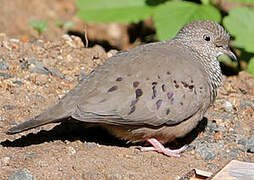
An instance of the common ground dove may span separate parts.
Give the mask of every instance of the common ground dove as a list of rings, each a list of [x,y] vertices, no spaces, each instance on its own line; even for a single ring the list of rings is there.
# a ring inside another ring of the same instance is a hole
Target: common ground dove
[[[226,54],[235,59],[235,55],[229,50],[229,42],[230,38],[227,32],[218,24],[214,22],[206,20],[194,21],[184,26],[173,39],[161,42],[152,43],[136,47],[136,48],[118,53],[110,58],[102,65],[98,67],[56,104],[37,116],[19,125],[8,130],[7,134],[13,134],[50,123],[59,122],[66,118],[71,117],[77,120],[97,126],[101,126],[117,137],[132,142],[140,142],[147,141],[154,147],[142,147],[141,150],[146,151],[157,151],[166,155],[179,157],[179,153],[185,149],[171,150],[161,145],[173,140],[178,137],[183,137],[193,129],[203,117],[209,106],[215,100],[217,88],[221,85],[222,77],[221,71],[217,57],[222,54]]]

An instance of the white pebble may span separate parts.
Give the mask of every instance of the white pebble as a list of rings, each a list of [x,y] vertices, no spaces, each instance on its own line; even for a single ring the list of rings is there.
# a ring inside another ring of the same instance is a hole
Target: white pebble
[[[224,107],[227,112],[231,112],[233,110],[233,106],[230,102],[226,101],[224,103]]]

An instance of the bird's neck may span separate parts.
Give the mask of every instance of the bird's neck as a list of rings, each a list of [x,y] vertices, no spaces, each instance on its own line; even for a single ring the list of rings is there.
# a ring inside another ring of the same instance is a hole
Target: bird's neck
[[[222,84],[222,74],[219,61],[218,61],[216,57],[210,57],[210,63],[203,63],[205,68],[205,71],[208,72],[208,79],[210,87],[211,99],[213,101],[214,101],[217,95],[217,90]]]

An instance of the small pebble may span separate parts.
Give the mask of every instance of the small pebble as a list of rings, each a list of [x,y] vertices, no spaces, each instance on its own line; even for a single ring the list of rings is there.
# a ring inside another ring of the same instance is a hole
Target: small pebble
[[[123,179],[121,175],[119,174],[108,174],[107,176],[106,174],[106,179],[109,180],[122,180]]]
[[[14,126],[18,125],[18,123],[14,121],[8,121],[9,124],[13,126]]]
[[[41,96],[43,95],[37,94],[34,96],[38,99],[45,99],[45,97]]]
[[[241,101],[240,104],[240,109],[245,109],[247,107],[254,107],[254,103],[250,101]]]
[[[11,78],[13,76],[7,73],[0,72],[0,76],[4,78],[5,79]]]
[[[83,172],[82,175],[82,179],[92,180],[101,179],[105,179],[105,176],[101,174],[97,173],[99,172],[95,172],[91,171],[93,172]]]
[[[30,58],[26,61],[28,61],[28,64],[30,64],[29,68],[29,72],[33,73],[44,74],[50,74],[49,70],[48,70],[42,62],[38,61],[34,58]]]
[[[25,84],[21,81],[19,80],[16,80],[12,81],[14,85],[15,84],[16,84],[20,86],[24,85]]]
[[[85,146],[89,148],[92,148],[99,147],[99,145],[93,142],[88,142],[84,143]]]
[[[76,154],[76,150],[72,147],[68,147],[70,154],[71,155],[72,155]]]
[[[34,178],[32,174],[29,170],[25,169],[21,170],[18,170],[12,174],[12,175],[7,178],[7,180],[34,180]]]
[[[24,70],[28,70],[29,65],[28,61],[24,61],[26,60],[22,61],[21,61],[19,66],[20,68],[20,69]]]
[[[15,106],[10,105],[7,104],[2,106],[5,110],[11,110],[15,109]]]
[[[233,106],[230,102],[226,101],[224,103],[224,107],[225,111],[230,112],[233,110]]]
[[[239,154],[239,149],[237,148],[233,148],[223,153],[223,159],[226,158],[224,159],[228,159],[232,160],[236,158],[237,158],[237,157]]]
[[[216,165],[212,163],[208,163],[206,166],[209,170],[216,171],[220,170],[218,169],[220,168]]]
[[[236,143],[241,145],[246,146],[248,143],[248,139],[244,137],[242,137],[242,136],[238,134],[234,134],[235,137],[234,138]]]
[[[9,64],[8,63],[4,61],[0,61],[0,70],[8,70],[9,68]]]
[[[254,136],[250,137],[246,142],[246,146],[244,147],[246,147],[246,151],[252,153],[254,153]]]
[[[10,161],[10,157],[3,157],[1,161],[2,166],[8,166]]]
[[[18,39],[13,38],[9,40],[11,41],[9,42],[13,42],[18,43],[21,41]]]
[[[26,158],[35,158],[39,156],[36,154],[37,153],[32,152],[30,154],[29,152],[26,156]]]
[[[217,152],[213,151],[212,147],[210,146],[212,145],[206,144],[200,144],[196,147],[196,151],[203,159],[207,160],[211,160],[215,159],[215,158],[217,154]]]
[[[48,68],[47,70],[54,76],[55,76],[61,79],[64,79],[64,75],[62,74],[60,70],[53,68]]]
[[[79,82],[86,78],[87,78],[87,74],[83,72],[81,72],[78,77],[78,80]]]

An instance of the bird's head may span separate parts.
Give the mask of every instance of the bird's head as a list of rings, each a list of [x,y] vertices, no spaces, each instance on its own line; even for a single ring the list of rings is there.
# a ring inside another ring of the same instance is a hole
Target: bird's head
[[[222,26],[215,22],[207,20],[198,20],[190,23],[184,26],[178,33],[175,38],[176,39],[181,39],[181,41],[203,56],[210,57],[207,59],[214,59],[215,56],[217,60],[217,57],[223,54],[225,54],[232,58],[232,59],[236,60],[236,57],[234,53],[230,50],[229,46],[230,36]]]

